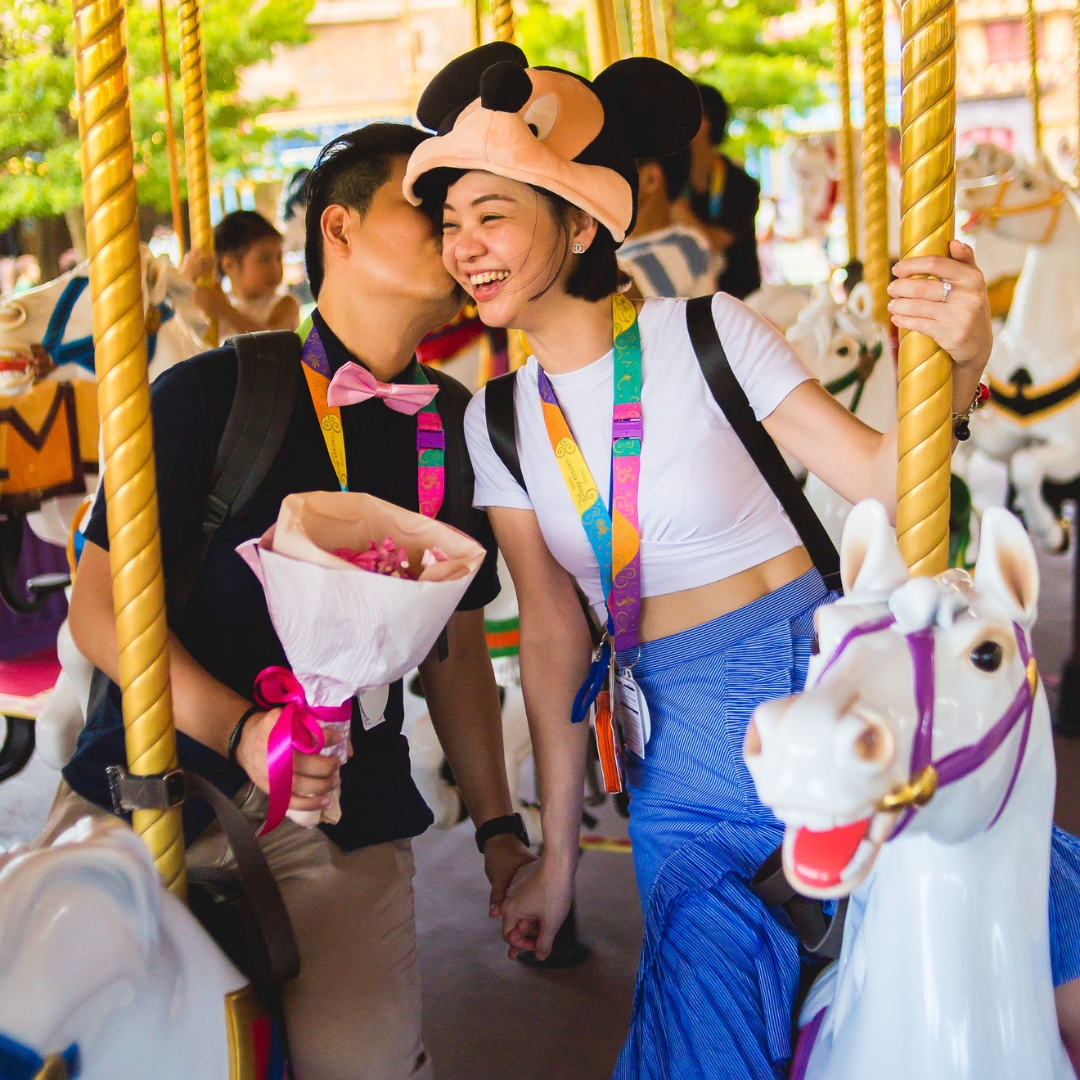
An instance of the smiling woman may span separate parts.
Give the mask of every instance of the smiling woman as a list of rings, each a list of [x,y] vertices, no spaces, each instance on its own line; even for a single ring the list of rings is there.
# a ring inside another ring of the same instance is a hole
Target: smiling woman
[[[692,341],[685,300],[651,299],[635,305],[619,294],[615,250],[635,224],[639,157],[660,158],[684,148],[700,126],[700,100],[692,82],[660,61],[637,58],[612,64],[592,83],[566,72],[532,69],[516,47],[498,42],[464,55],[437,76],[419,103],[418,117],[439,134],[417,147],[406,171],[405,194],[443,207],[443,264],[475,301],[485,324],[525,331],[534,354],[509,384],[491,383],[470,404],[465,429],[476,475],[475,504],[487,508],[519,598],[521,676],[543,801],[544,857],[518,872],[500,909],[511,957],[530,948],[544,959],[569,907],[580,829],[587,730],[582,702],[604,685],[613,701],[631,807],[630,831],[645,920],[645,941],[629,1037],[615,1072],[619,1080],[773,1077],[784,1073],[800,963],[799,941],[748,887],[757,868],[782,839],[780,823],[758,800],[740,752],[752,708],[801,689],[810,657],[815,609],[833,599],[787,513],[751,458],[702,370],[703,337],[718,337],[729,373],[767,435],[853,503],[870,496],[895,506],[896,433],[868,429],[815,382],[790,343],[738,301],[719,293],[697,311]],[[968,409],[989,353],[989,317],[983,280],[969,249],[955,242],[950,259],[908,259],[897,265],[890,308],[896,325],[931,334],[955,359],[953,411]],[[590,671],[590,638],[574,596],[575,579],[609,633]],[[1060,943],[1059,982],[1080,976],[1080,947]],[[1080,903],[1080,876],[1066,875],[1071,900]],[[941,279],[952,283],[943,304]]]

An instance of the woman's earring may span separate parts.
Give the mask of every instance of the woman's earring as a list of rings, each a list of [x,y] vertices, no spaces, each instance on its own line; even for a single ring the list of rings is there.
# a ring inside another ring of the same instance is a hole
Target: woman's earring
[[[584,244],[580,242],[574,242],[571,246],[571,251],[578,256],[582,254],[587,250]]]

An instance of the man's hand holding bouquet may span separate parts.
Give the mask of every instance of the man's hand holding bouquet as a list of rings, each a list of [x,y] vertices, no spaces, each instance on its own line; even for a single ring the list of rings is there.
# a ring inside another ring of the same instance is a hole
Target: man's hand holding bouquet
[[[349,754],[353,698],[357,698],[365,729],[381,724],[389,686],[426,658],[484,560],[484,547],[454,528],[362,493],[316,492],[285,497],[277,521],[261,538],[245,542],[237,550],[262,583],[271,618],[291,668],[267,668],[256,678],[255,699],[270,711],[246,730],[236,757],[255,783],[269,793],[269,809],[264,834],[277,826],[285,815],[308,827],[340,819],[338,770]]]

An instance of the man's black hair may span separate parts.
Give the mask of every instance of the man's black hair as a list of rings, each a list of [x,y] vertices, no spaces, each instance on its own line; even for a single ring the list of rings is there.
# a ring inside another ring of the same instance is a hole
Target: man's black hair
[[[682,195],[689,181],[691,165],[691,151],[689,145],[674,154],[662,158],[650,159],[638,159],[638,166],[651,162],[658,164],[663,172],[668,200],[672,203]]]
[[[221,257],[228,255],[242,260],[249,248],[258,241],[270,237],[280,240],[281,235],[274,225],[258,212],[247,210],[238,210],[225,215],[214,229],[214,244],[219,273],[223,273],[221,266]]]
[[[312,295],[317,299],[323,283],[325,270],[321,221],[324,210],[330,205],[342,205],[355,210],[362,215],[366,213],[376,192],[389,179],[395,158],[407,156],[431,135],[416,128],[400,123],[374,123],[337,137],[323,148],[305,182],[306,220],[305,259]]]
[[[703,112],[709,123],[710,139],[714,146],[719,146],[725,138],[729,115],[728,104],[719,90],[710,84],[698,82],[697,86],[701,96]]]

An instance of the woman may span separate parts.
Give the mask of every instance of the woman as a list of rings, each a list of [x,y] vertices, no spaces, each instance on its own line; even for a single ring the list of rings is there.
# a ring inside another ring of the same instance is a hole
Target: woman
[[[525,949],[545,958],[570,905],[582,809],[587,725],[569,723],[576,696],[590,668],[590,640],[573,591],[576,578],[601,620],[610,623],[631,705],[639,687],[651,718],[651,738],[627,710],[622,721],[639,752],[625,754],[635,866],[645,917],[645,938],[630,1034],[616,1070],[617,1078],[780,1077],[790,1056],[790,1021],[800,962],[796,938],[747,888],[754,871],[782,839],[782,827],[758,799],[740,755],[745,724],[757,703],[801,689],[811,648],[814,610],[831,598],[792,525],[708,392],[686,329],[684,300],[651,299],[633,306],[619,295],[615,248],[634,223],[636,158],[669,154],[687,143],[700,124],[699,99],[690,81],[655,60],[622,60],[589,84],[565,73],[531,69],[515,47],[495,44],[465,55],[436,78],[420,103],[419,119],[442,133],[415,151],[406,176],[405,195],[442,206],[445,266],[473,297],[486,324],[524,330],[534,355],[517,375],[514,408],[522,487],[491,445],[483,391],[471,403],[465,427],[476,474],[475,505],[486,507],[516,587],[520,608],[520,672],[533,740],[544,829],[544,857],[519,871],[498,914],[513,957]],[[895,507],[896,429],[881,434],[863,425],[817,384],[786,340],[735,299],[720,293],[711,302],[717,331],[748,399],[774,440],[850,501],[873,497]],[[912,258],[899,263],[889,308],[896,326],[932,336],[954,358],[953,411],[969,414],[992,342],[984,283],[967,246],[953,242],[950,258]],[[1055,836],[1055,895],[1077,895],[1076,845]],[[1080,949],[1058,945],[1054,971],[1060,984],[1080,975]]]

